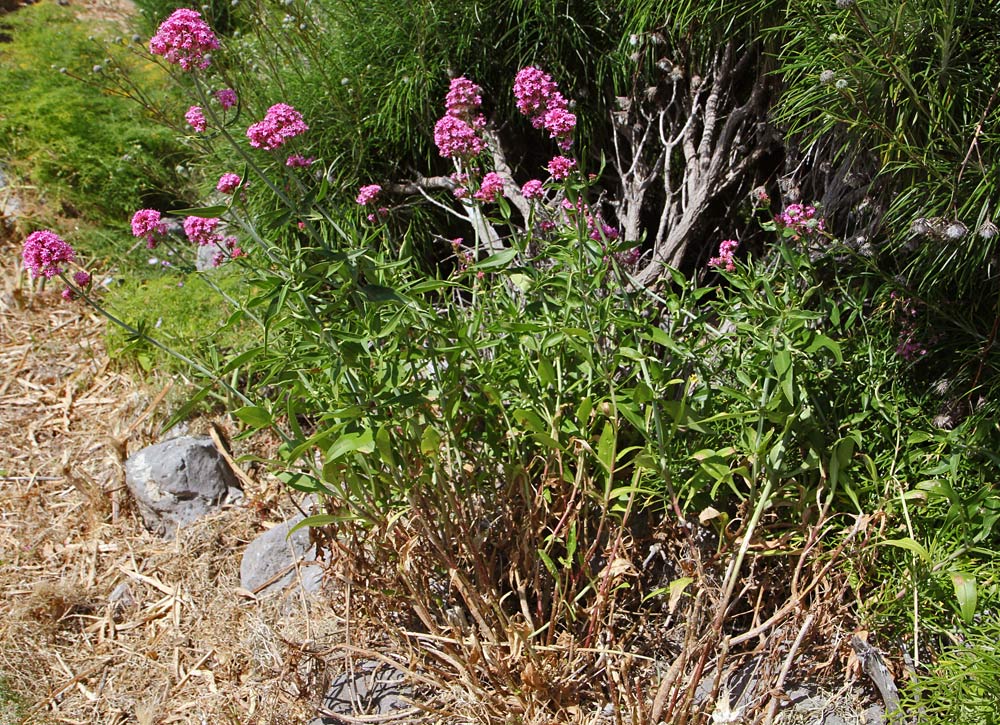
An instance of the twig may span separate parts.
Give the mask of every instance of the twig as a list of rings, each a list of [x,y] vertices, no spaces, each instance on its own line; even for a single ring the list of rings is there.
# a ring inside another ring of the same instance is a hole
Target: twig
[[[810,613],[806,618],[795,639],[779,673],[778,677],[772,692],[771,698],[764,721],[765,725],[771,724],[779,706],[779,693],[783,693],[783,686],[799,648],[805,636],[808,632],[814,619],[814,614]]]

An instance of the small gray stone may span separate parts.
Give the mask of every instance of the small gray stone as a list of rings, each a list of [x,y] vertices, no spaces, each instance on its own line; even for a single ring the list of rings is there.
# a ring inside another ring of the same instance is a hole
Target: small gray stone
[[[300,578],[304,590],[312,594],[319,590],[322,579],[322,567],[317,564],[300,566],[297,576],[296,567],[300,562],[316,560],[317,548],[310,543],[308,527],[300,528],[289,536],[291,529],[305,518],[301,514],[264,532],[249,544],[243,554],[240,569],[241,587],[262,597],[281,592]]]
[[[337,715],[356,716],[392,715],[411,706],[401,698],[413,696],[412,686],[406,683],[402,672],[377,660],[361,660],[354,663],[353,669],[341,673],[333,680],[322,702],[322,710]],[[340,718],[320,717],[311,721],[310,725],[326,725],[342,722]]]
[[[129,457],[125,465],[127,486],[135,498],[146,526],[151,530],[170,539],[178,527],[187,525],[218,508],[226,498],[230,487],[237,487],[236,476],[216,449],[211,439],[186,436],[169,440],[143,449]]]

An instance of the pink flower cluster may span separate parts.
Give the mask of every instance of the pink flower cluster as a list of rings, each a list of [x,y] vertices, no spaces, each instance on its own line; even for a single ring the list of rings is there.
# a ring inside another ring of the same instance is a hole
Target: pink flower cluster
[[[236,237],[230,236],[215,242],[219,248],[212,256],[211,263],[213,267],[218,267],[224,262],[229,259],[234,259],[246,256],[246,253],[238,246]]]
[[[485,202],[495,202],[499,197],[503,195],[504,187],[504,181],[502,177],[495,172],[489,172],[484,176],[479,189],[472,195],[475,199]]]
[[[72,247],[54,232],[47,230],[41,230],[31,233],[24,241],[22,251],[22,259],[24,266],[34,278],[42,276],[51,278],[63,272],[61,264],[75,261],[75,252]]]
[[[528,66],[520,70],[515,77],[514,90],[517,106],[521,113],[530,118],[534,128],[545,128],[563,151],[568,151],[573,143],[572,136],[577,123],[576,115],[568,111],[568,104],[550,75],[533,66]]]
[[[604,222],[599,213],[595,214],[588,205],[582,199],[578,199],[575,205],[568,199],[563,199],[561,205],[572,221],[577,215],[582,215],[585,222],[590,239],[595,241],[616,240],[619,236],[618,229]]]
[[[206,246],[219,243],[222,239],[221,235],[214,232],[220,221],[218,218],[208,218],[193,216],[187,216],[183,223],[183,227],[188,240],[201,246]]]
[[[470,116],[476,113],[482,102],[481,87],[465,77],[460,77],[451,81],[449,90],[445,98],[445,103],[448,115],[459,117]]]
[[[547,166],[547,169],[554,180],[560,181],[565,180],[576,166],[576,160],[563,156],[559,156],[551,159]]]
[[[377,184],[369,184],[361,187],[355,201],[362,206],[366,206],[375,200],[382,190],[381,186]]]
[[[286,166],[293,168],[302,168],[311,166],[315,162],[315,157],[306,157],[302,155],[297,154],[289,156],[286,160]]]
[[[232,89],[227,88],[216,91],[215,96],[223,110],[227,110],[235,106],[238,100],[236,92]]]
[[[246,133],[252,147],[273,150],[282,146],[290,139],[308,131],[308,127],[305,123],[301,113],[288,104],[280,103],[270,107],[262,121],[253,124],[248,128]]]
[[[532,200],[540,199],[544,196],[543,182],[537,179],[533,179],[526,182],[522,185],[521,192],[525,199]]]
[[[91,275],[85,271],[76,271],[72,277],[73,281],[77,288],[83,289],[90,286],[92,279]],[[76,290],[67,285],[61,293],[62,298],[67,301],[72,301],[77,297]]]
[[[149,249],[155,248],[160,238],[166,236],[166,226],[162,219],[159,211],[152,209],[143,209],[136,212],[133,216],[131,222],[132,233],[137,238],[145,238]]]
[[[472,158],[482,152],[486,145],[480,134],[485,125],[485,118],[477,112],[481,101],[481,88],[467,78],[461,77],[452,80],[449,91],[446,95],[446,115],[437,121],[434,131],[434,140],[442,157]]]
[[[710,258],[708,263],[710,267],[725,269],[725,271],[732,272],[736,270],[734,256],[735,252],[739,245],[738,241],[729,239],[721,242],[718,256]]]
[[[190,126],[197,132],[204,132],[207,127],[207,121],[200,106],[191,106],[185,114],[185,119]]]
[[[205,70],[210,64],[209,52],[219,48],[219,42],[211,29],[198,12],[182,8],[174,11],[160,26],[149,42],[150,52],[164,57],[168,62],[179,65],[186,71],[196,67]]]
[[[793,238],[797,239],[803,236],[809,237],[817,235],[823,231],[825,226],[823,218],[817,218],[817,209],[813,206],[806,206],[797,203],[788,205],[782,213],[775,217],[774,222],[778,228],[789,230]]]
[[[216,188],[220,193],[231,194],[236,190],[242,182],[241,178],[238,174],[232,173],[223,173],[219,179]]]

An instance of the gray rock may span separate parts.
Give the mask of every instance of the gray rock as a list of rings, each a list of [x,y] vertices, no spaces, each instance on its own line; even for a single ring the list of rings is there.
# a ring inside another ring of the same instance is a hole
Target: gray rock
[[[125,464],[127,485],[136,500],[145,524],[152,531],[168,538],[175,534],[178,527],[187,525],[218,508],[225,500],[230,488],[238,486],[236,476],[216,449],[210,437],[186,437],[169,440],[143,449],[129,457]]]
[[[127,582],[122,582],[116,586],[109,596],[108,601],[114,616],[116,620],[122,616],[125,611],[134,607],[136,603],[131,590]]]
[[[290,530],[305,518],[301,514],[264,532],[249,544],[243,554],[240,569],[241,587],[261,597],[284,591],[291,585],[301,580],[302,587],[309,593],[318,592],[322,579],[323,568],[317,564],[299,566],[300,562],[317,560],[317,548],[311,544],[308,528],[302,528],[289,535]]]
[[[343,672],[336,676],[323,699],[321,713],[325,711],[336,715],[355,716],[391,715],[412,707],[401,698],[412,698],[414,688],[405,681],[402,671],[376,660],[361,660],[354,663],[353,669]],[[344,721],[333,717],[317,717],[308,725],[329,725]]]

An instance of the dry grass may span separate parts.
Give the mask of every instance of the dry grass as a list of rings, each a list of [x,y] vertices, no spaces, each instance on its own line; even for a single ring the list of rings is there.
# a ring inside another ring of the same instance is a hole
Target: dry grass
[[[330,607],[298,600],[259,602],[238,593],[240,557],[245,544],[260,531],[265,517],[272,522],[291,512],[278,485],[247,482],[250,507],[226,509],[182,531],[175,541],[166,543],[147,533],[125,495],[122,463],[124,456],[155,440],[163,416],[161,386],[149,390],[109,365],[102,343],[103,321],[81,305],[63,303],[53,285],[33,291],[9,261],[3,269],[0,305],[0,523],[0,672],[32,711],[26,722],[99,723],[304,722],[314,714],[325,676],[323,660],[311,654],[342,641],[340,619]],[[112,603],[110,594],[123,583],[128,589],[127,601]],[[2,259],[16,260],[15,250],[6,247]]]

